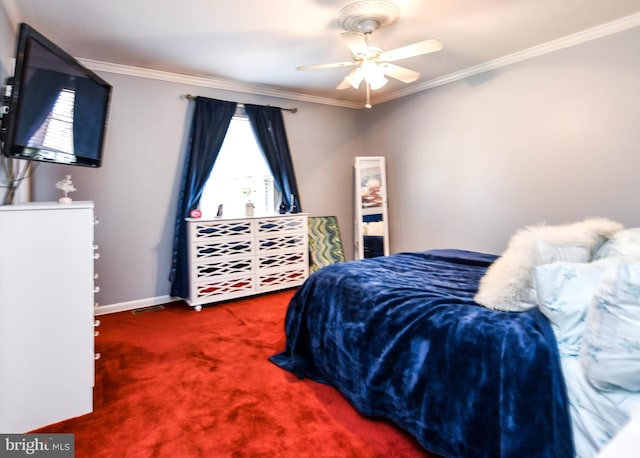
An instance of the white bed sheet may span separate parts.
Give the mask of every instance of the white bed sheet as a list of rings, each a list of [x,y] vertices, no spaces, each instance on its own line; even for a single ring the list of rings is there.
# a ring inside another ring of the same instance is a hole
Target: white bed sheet
[[[579,356],[574,354],[563,354],[562,345],[560,345],[561,362],[567,387],[576,453],[577,458],[591,458],[596,456],[629,421],[634,410],[640,408],[640,393],[622,390],[602,392],[596,389],[587,380],[581,367]]]

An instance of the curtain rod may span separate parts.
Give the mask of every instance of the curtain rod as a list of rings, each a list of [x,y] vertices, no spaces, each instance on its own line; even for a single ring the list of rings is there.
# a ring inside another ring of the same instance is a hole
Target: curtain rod
[[[298,109],[296,107],[290,108],[286,108],[276,107],[278,108],[282,109],[280,110],[288,111],[292,113],[297,113]],[[185,98],[189,100],[193,100],[197,97],[190,94],[186,94],[185,97]],[[242,103],[238,103],[236,104],[240,107],[244,107],[244,104]]]

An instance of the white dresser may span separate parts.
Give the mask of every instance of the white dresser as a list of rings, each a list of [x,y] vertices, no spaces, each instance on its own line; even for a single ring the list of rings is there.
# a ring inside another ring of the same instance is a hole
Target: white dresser
[[[89,413],[93,410],[94,363],[94,221],[93,202],[78,202],[67,205],[52,203],[41,203],[0,206],[0,433],[22,433],[69,418]]]
[[[189,218],[187,222],[188,227],[190,294],[186,301],[198,310],[204,304],[298,286],[308,277],[308,229],[307,214],[287,214],[275,216],[234,219],[223,219],[205,220]]]

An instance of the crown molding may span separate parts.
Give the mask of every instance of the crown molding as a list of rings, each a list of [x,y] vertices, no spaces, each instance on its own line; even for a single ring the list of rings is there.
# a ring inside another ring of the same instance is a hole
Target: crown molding
[[[444,76],[406,87],[388,94],[372,98],[372,104],[379,104],[468,78],[476,75],[581,44],[636,27],[640,26],[640,12],[632,15],[552,41],[476,65]],[[217,78],[192,76],[105,62],[86,59],[77,59],[93,71],[100,71],[210,88],[286,99],[356,109],[363,109],[362,103],[309,95],[302,93],[280,89],[272,86],[251,84]],[[3,4],[15,4],[13,0],[3,0]]]
[[[378,97],[372,102],[379,104],[461,80],[469,77],[554,52],[640,26],[640,12],[629,16],[552,41],[495,59],[437,78],[418,84],[407,87],[389,94]]]
[[[209,77],[199,77],[142,68],[87,59],[77,58],[81,63],[94,71],[100,71],[177,83],[224,90],[272,97],[349,108],[362,108],[362,103],[321,97],[280,89],[272,86],[242,83],[240,82]]]

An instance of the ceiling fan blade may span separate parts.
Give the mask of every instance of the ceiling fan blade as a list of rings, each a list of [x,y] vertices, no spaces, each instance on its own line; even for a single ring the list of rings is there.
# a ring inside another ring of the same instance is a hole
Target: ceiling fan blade
[[[363,75],[360,66],[349,73],[343,80],[335,89],[342,90],[347,89],[352,87],[356,89],[358,88],[363,79]]]
[[[343,81],[335,88],[338,90],[344,90],[350,88],[351,88],[351,84],[345,79],[343,79]]]
[[[410,83],[416,81],[420,77],[420,73],[412,70],[389,63],[380,63],[379,65],[382,69],[385,74],[404,83]]]
[[[308,70],[323,69],[336,68],[349,67],[357,64],[351,60],[347,62],[343,62],[323,64],[300,66],[295,69],[300,70]]]
[[[341,36],[353,54],[357,54],[366,52],[368,45],[365,35],[360,33],[352,32],[342,32]]]
[[[379,61],[386,62],[391,62],[411,57],[429,53],[438,51],[443,48],[443,44],[438,39],[431,39],[416,43],[384,52],[379,56]]]

